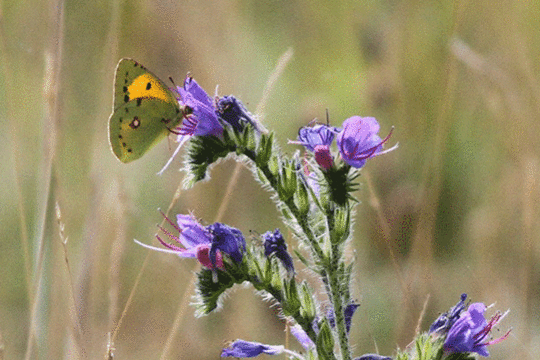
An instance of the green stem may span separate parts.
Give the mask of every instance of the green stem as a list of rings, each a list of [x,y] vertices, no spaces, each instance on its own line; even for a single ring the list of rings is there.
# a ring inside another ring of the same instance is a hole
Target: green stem
[[[285,200],[280,199],[287,207],[290,211],[306,236],[310,244],[313,251],[316,255],[318,259],[324,259],[324,254],[321,248],[317,242],[313,233],[309,227],[307,219],[303,216],[301,216],[299,211],[294,203],[292,196],[290,199],[283,201]],[[268,166],[264,165],[259,165],[258,167],[262,172],[266,178],[268,182],[276,193],[279,194],[278,187],[278,179],[273,175]],[[255,153],[247,151],[243,153],[254,162],[253,163],[257,166],[256,157]]]
[[[336,235],[334,231],[335,223],[334,206],[330,206],[326,211],[327,227],[332,249],[327,269],[328,277],[328,284],[329,296],[334,308],[335,323],[337,331],[339,344],[343,360],[350,360],[351,358],[349,347],[349,343],[344,314],[344,299],[343,295],[345,289],[341,289],[344,285],[341,280],[340,268],[339,264],[342,258],[342,252],[339,243],[339,239],[333,239]]]
[[[342,358],[344,360],[351,360],[348,337],[344,315],[342,292],[342,288],[339,263],[341,258],[341,253],[339,245],[332,245],[332,250],[330,255],[325,254],[309,226],[307,217],[299,212],[294,202],[292,197],[286,200],[280,199],[287,207],[304,233],[310,244],[313,254],[321,261],[325,264],[324,268],[320,273],[327,287],[328,294],[330,299],[333,304],[335,315],[335,321]],[[268,182],[273,189],[279,195],[279,180],[272,173],[266,164],[257,164],[255,152],[245,151],[244,154],[253,161],[253,162],[265,176]],[[333,230],[334,226],[334,213],[332,209],[326,212],[328,232],[332,244],[336,244],[339,240],[331,238],[334,236]],[[308,335],[316,337],[313,332]]]
[[[341,257],[341,253],[339,250],[339,246],[332,246],[332,253],[329,266],[327,268],[328,287],[330,291],[329,295],[334,308],[335,324],[338,335],[339,344],[343,360],[350,360],[351,358],[349,347],[349,342],[344,314],[344,306],[342,294],[343,294],[342,285],[340,281],[341,277],[339,273],[340,270],[339,263]]]

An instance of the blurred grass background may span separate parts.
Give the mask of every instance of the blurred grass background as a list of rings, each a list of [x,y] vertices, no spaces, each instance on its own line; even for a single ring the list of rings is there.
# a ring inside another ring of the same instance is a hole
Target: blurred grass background
[[[192,318],[193,308],[183,309],[195,264],[166,254],[151,253],[143,269],[147,251],[133,243],[133,237],[150,244],[161,218],[156,208],[168,208],[182,178],[178,162],[161,177],[154,175],[166,161],[175,144],[165,142],[131,165],[119,164],[108,147],[107,124],[111,109],[114,68],[121,57],[132,57],[166,80],[170,75],[180,84],[188,70],[211,95],[218,84],[220,95],[235,94],[254,112],[280,56],[291,47],[295,54],[274,87],[264,110],[264,124],[275,131],[285,153],[297,149],[285,142],[296,137],[297,129],[315,118],[324,119],[326,108],[335,126],[351,115],[376,116],[385,136],[393,124],[396,128],[391,141],[401,143],[398,150],[372,161],[364,168],[352,253],[355,260],[355,295],[362,305],[355,316],[351,336],[357,355],[371,351],[391,355],[396,347],[407,347],[419,322],[425,330],[436,316],[456,303],[461,294],[511,312],[501,326],[501,333],[513,326],[511,338],[489,349],[494,359],[537,359],[540,352],[539,122],[540,106],[540,1],[532,1],[280,1],[5,1],[0,2],[0,158],[0,197],[0,359],[78,359],[81,347],[90,359],[105,358],[109,332],[113,332],[137,280],[138,285],[114,339],[115,359],[217,359],[225,342],[237,338],[273,344],[285,343],[284,324],[250,288],[233,291],[220,312],[201,319]],[[262,232],[282,226],[273,204],[243,168],[231,192],[225,191],[235,165],[229,160],[213,168],[211,180],[179,194],[171,213],[193,211],[208,224],[215,221],[224,199],[230,200],[221,220],[244,231]],[[61,237],[67,237],[67,267]],[[174,330],[174,320],[180,308],[178,330]],[[293,339],[289,346],[300,349]]]

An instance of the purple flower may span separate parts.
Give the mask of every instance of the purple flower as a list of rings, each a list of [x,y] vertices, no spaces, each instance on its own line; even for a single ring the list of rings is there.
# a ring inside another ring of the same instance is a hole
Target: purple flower
[[[189,76],[185,79],[183,87],[178,87],[179,101],[193,110],[191,115],[187,116],[183,121],[181,126],[176,130],[179,137],[178,142],[184,135],[204,136],[212,135],[217,136],[222,135],[223,129],[218,119],[214,102],[209,96],[198,84],[192,77]]]
[[[366,117],[354,116],[345,120],[343,124],[343,130],[338,134],[337,143],[340,154],[344,161],[351,166],[357,168],[361,168],[365,163],[367,159],[379,155],[386,153],[395,149],[397,145],[387,151],[382,151],[384,143],[391,137],[392,130],[383,141],[377,134],[379,131],[379,125],[376,119],[372,117]]]
[[[156,235],[157,240],[167,249],[158,248],[144,244],[136,240],[134,241],[142,246],[154,250],[163,252],[172,253],[184,258],[196,258],[204,266],[210,269],[220,268],[224,268],[222,253],[229,255],[235,262],[241,262],[245,248],[245,239],[239,230],[220,223],[216,223],[212,225],[205,227],[198,222],[193,215],[187,215],[181,214],[177,215],[178,226],[163,214],[165,218],[179,233],[178,237],[163,228],[160,229],[177,244],[172,244],[162,240],[160,236]]]
[[[446,334],[456,321],[460,318],[461,314],[466,307],[465,302],[467,298],[467,294],[461,294],[461,300],[453,307],[447,312],[442,314],[434,321],[430,327],[429,332],[430,333]]]
[[[318,124],[314,126],[307,126],[300,128],[297,141],[289,141],[290,144],[296,144],[305,146],[309,151],[314,152],[317,164],[323,169],[328,170],[334,165],[333,157],[330,151],[330,146],[333,141],[335,136],[339,131],[337,128],[328,126],[326,125]]]
[[[290,327],[290,331],[291,333],[306,350],[310,349],[315,348],[315,344],[305,331],[302,328],[299,324],[295,324],[295,325]]]
[[[352,318],[355,312],[360,305],[355,303],[351,303],[346,306],[346,307],[344,311],[344,315],[346,326],[347,334],[350,330]],[[335,313],[333,307],[332,307],[328,309],[327,313],[327,317],[331,326],[335,328]]]
[[[213,265],[217,262],[217,250],[228,254],[234,261],[238,263],[242,261],[246,246],[245,239],[241,232],[237,229],[217,222],[205,228],[213,235],[212,245],[210,249],[210,259]]]
[[[269,258],[270,256],[274,256],[280,260],[286,269],[289,274],[294,274],[294,268],[293,261],[291,257],[287,251],[287,246],[285,241],[279,229],[275,229],[273,233],[268,231],[262,235],[264,240],[265,256]]]
[[[188,106],[191,110],[191,114],[187,115],[179,126],[175,128],[172,132],[177,135],[177,142],[179,143],[173,154],[162,169],[158,173],[159,176],[166,170],[184,144],[188,140],[193,136],[220,136],[223,132],[223,128],[218,119],[216,108],[213,101],[209,96],[198,84],[192,77],[187,76],[182,87],[177,87],[178,100],[182,106]]]
[[[284,352],[284,346],[273,346],[255,342],[251,342],[239,339],[235,341],[226,348],[222,350],[221,357],[227,357],[248,358],[255,357],[261,354],[276,355],[280,354]]]
[[[449,330],[444,345],[444,349],[449,352],[458,353],[471,352],[475,352],[482,356],[489,356],[487,346],[501,342],[509,336],[510,331],[498,339],[492,340],[487,339],[493,327],[501,320],[504,315],[498,312],[491,318],[489,322],[484,318],[484,314],[487,308],[483,303],[472,303],[468,308],[452,326]]]
[[[352,360],[392,360],[391,357],[388,357],[376,354],[366,354]]]
[[[299,129],[298,140],[294,141],[289,141],[289,144],[296,144],[305,146],[309,151],[314,152],[316,146],[320,145],[325,146],[330,146],[333,141],[336,134],[339,130],[337,128],[328,126],[326,125],[318,124],[314,126],[305,126]]]
[[[235,130],[240,131],[247,125],[245,124],[250,124],[254,127],[260,132],[263,130],[262,125],[254,119],[252,115],[249,113],[240,100],[237,99],[233,96],[224,96],[217,101],[217,105],[218,113],[221,119],[226,122],[230,124]]]

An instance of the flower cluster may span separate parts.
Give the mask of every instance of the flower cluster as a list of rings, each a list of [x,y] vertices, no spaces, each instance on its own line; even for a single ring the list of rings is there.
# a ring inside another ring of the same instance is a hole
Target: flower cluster
[[[227,123],[239,132],[246,124],[250,124],[256,127],[257,123],[254,121],[240,101],[232,96],[226,96],[219,99],[216,103],[196,81],[192,77],[188,75],[185,80],[183,86],[178,86],[176,90],[177,95],[177,99],[181,106],[188,106],[191,110],[191,114],[185,117],[182,122],[176,129],[171,131],[177,135],[178,146],[169,160],[158,174],[162,174],[168,167],[186,142],[193,136],[209,136],[222,137],[224,129],[223,123]]]
[[[330,146],[337,135],[337,144],[340,156],[347,164],[355,168],[360,168],[364,166],[367,159],[389,152],[397,148],[397,145],[383,152],[383,146],[390,138],[392,131],[382,140],[378,135],[380,126],[375,118],[371,117],[352,116],[344,121],[341,128],[318,124],[314,126],[303,127],[299,131],[298,139],[288,143],[303,145],[309,151],[314,153],[315,159],[317,163],[322,169],[327,170],[331,169],[334,165],[334,159],[330,150]]]
[[[288,143],[302,145],[312,154],[319,168],[307,166],[313,161],[297,154],[288,159],[280,153],[272,133],[267,133],[237,98],[230,96],[213,99],[189,76],[177,90],[178,102],[192,110],[175,130],[180,144],[175,153],[190,139],[186,167],[192,184],[203,179],[211,165],[230,154],[247,159],[262,185],[274,192],[274,198],[286,224],[308,253],[307,258],[300,252],[294,252],[308,270],[319,276],[329,304],[322,306],[313,296],[319,289],[314,290],[306,281],[299,281],[284,237],[280,230],[268,231],[262,235],[263,244],[247,243],[240,230],[219,222],[205,226],[191,214],[178,214],[175,222],[162,214],[174,231],[159,228],[168,239],[155,235],[163,247],[159,248],[137,242],[144,247],[186,258],[195,258],[203,266],[198,272],[196,303],[200,314],[205,315],[219,307],[222,295],[236,284],[251,283],[257,291],[280,307],[281,315],[291,324],[290,331],[304,349],[306,356],[279,346],[241,340],[234,341],[222,351],[221,357],[251,358],[261,354],[274,355],[284,354],[295,359],[353,359],[349,342],[353,316],[358,307],[351,294],[352,264],[347,263],[343,245],[351,239],[353,206],[351,193],[357,189],[356,178],[368,159],[387,153],[397,148],[397,144],[388,150],[383,149],[393,131],[382,139],[379,135],[380,126],[375,118],[355,116],[346,119],[340,128],[318,124],[302,127],[296,140]],[[452,354],[465,354],[464,360],[471,353],[488,356],[487,346],[500,342],[508,336],[509,332],[495,340],[488,338],[493,328],[506,314],[497,313],[488,321],[483,317],[487,307],[481,303],[466,304],[467,295],[463,294],[460,301],[431,325],[429,332],[417,337],[415,350],[431,349],[434,355],[398,353],[397,360],[454,358]],[[366,354],[353,360],[390,360],[392,358],[375,354]],[[335,139],[337,147],[337,155],[330,150]],[[430,342],[426,348],[418,344]],[[336,158],[343,161],[336,167]]]
[[[209,269],[224,268],[222,256],[222,253],[226,254],[232,258],[235,262],[241,262],[244,254],[246,245],[244,237],[239,230],[220,223],[215,223],[205,227],[200,224],[193,215],[189,215],[181,214],[177,215],[177,225],[173,223],[170,219],[163,214],[166,220],[178,231],[179,235],[177,236],[162,228],[161,230],[177,244],[171,244],[162,240],[160,236],[156,235],[157,240],[167,249],[150,246],[136,241],[138,244],[156,251],[172,253],[184,258],[196,258],[200,264]]]
[[[450,328],[447,335],[444,345],[444,349],[449,352],[456,353],[460,353],[473,352],[485,357],[489,356],[487,346],[499,343],[507,338],[511,330],[509,330],[502,336],[496,339],[489,340],[489,336],[494,326],[498,324],[501,319],[506,315],[499,312],[495,313],[488,322],[485,318],[484,314],[487,308],[483,303],[471,303],[468,308]]]
[[[433,323],[430,327],[429,332],[433,337],[441,337],[445,338],[443,347],[445,352],[450,353],[476,353],[485,357],[490,356],[486,347],[500,342],[508,337],[510,330],[500,337],[496,339],[489,340],[488,338],[492,330],[508,312],[503,314],[498,311],[493,315],[489,321],[486,320],[484,314],[487,308],[483,303],[472,303],[467,307],[465,303],[468,294],[462,294],[460,301],[447,312],[440,315]]]

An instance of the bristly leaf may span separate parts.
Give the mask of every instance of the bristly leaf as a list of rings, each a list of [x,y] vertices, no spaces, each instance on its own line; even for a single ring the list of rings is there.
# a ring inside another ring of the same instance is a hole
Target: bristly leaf
[[[331,237],[330,237],[335,244],[341,244],[347,240],[350,232],[350,206],[347,205],[343,207],[337,206],[333,209],[332,220],[333,218],[333,227],[331,230]]]
[[[358,184],[354,181],[361,173],[357,170],[353,170],[348,164],[343,164],[342,166],[333,168],[323,172],[325,178],[327,183],[326,191],[331,200],[340,206],[345,206],[349,200],[353,201],[357,201],[351,194],[358,189]]]
[[[320,359],[327,359],[329,360],[336,359],[334,352],[334,340],[330,326],[327,320],[323,318],[323,321],[319,323],[319,331],[316,342],[316,346],[318,354]]]
[[[197,291],[195,298],[196,316],[202,316],[208,314],[221,306],[220,299],[225,292],[236,284],[240,284],[249,279],[246,263],[245,261],[237,265],[226,262],[226,271],[218,270],[211,270],[204,268],[197,273],[197,283],[196,287]]]
[[[192,186],[197,182],[203,180],[207,177],[209,167],[218,160],[226,157],[231,153],[243,154],[254,157],[257,147],[257,136],[252,126],[247,126],[239,130],[234,128],[229,124],[222,122],[223,129],[222,138],[214,136],[195,136],[190,139],[185,164],[185,168],[187,175],[183,186],[187,188]]]
[[[186,188],[191,187],[195,183],[206,178],[208,169],[211,165],[219,159],[227,156],[230,152],[235,151],[236,146],[227,139],[226,135],[224,140],[214,136],[194,136],[189,142],[188,152],[185,163],[185,169],[187,170],[187,174],[184,185]],[[225,130],[223,134],[227,134]]]
[[[272,153],[273,148],[274,134],[272,131],[269,135],[262,135],[260,140],[259,151],[255,160],[257,166],[260,167],[263,165],[267,164],[269,160]]]
[[[315,302],[314,295],[312,292],[311,287],[304,281],[300,285],[301,295],[301,300],[303,304],[302,309],[304,313],[303,315],[311,318],[315,318],[317,314],[317,307]]]
[[[310,207],[308,192],[306,185],[303,181],[298,181],[297,184],[297,189],[294,195],[294,202],[296,205],[300,215],[302,216],[306,216],[309,211]]]

